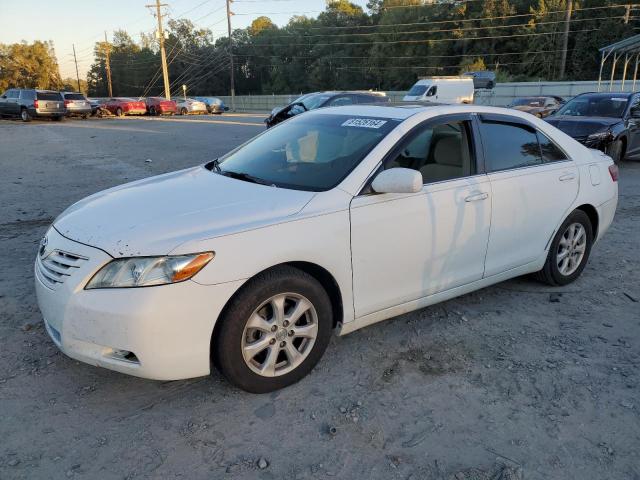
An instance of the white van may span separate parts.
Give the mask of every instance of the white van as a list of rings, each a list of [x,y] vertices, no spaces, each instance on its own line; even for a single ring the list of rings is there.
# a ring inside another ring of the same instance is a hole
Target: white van
[[[423,77],[416,83],[404,97],[402,101],[420,101],[457,104],[464,103],[473,103],[474,95],[474,86],[472,77],[454,76],[440,76],[438,77]]]

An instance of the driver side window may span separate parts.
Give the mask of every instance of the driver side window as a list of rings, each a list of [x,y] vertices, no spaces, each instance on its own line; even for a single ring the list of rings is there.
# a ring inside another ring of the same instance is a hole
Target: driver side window
[[[454,121],[421,127],[404,144],[397,155],[385,164],[385,169],[397,167],[409,168],[417,170],[422,174],[424,184],[432,183],[470,176],[476,174],[476,166],[471,143],[471,127],[469,121],[463,120],[461,121]]]

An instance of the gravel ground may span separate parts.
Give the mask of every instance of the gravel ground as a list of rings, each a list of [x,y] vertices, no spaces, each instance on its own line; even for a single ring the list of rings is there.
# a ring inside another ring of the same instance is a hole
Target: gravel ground
[[[621,167],[621,198],[613,228],[594,249],[590,263],[577,283],[555,290],[527,278],[513,280],[334,339],[316,370],[298,384],[273,394],[251,395],[230,387],[217,373],[205,378],[172,382],[147,381],[78,363],[58,352],[44,330],[35,299],[32,266],[39,240],[56,215],[71,203],[95,191],[136,179],[194,165],[218,156],[264,129],[259,116],[227,116],[169,120],[125,119],[29,123],[0,121],[0,444],[0,479],[49,479],[68,478],[309,479],[333,477],[344,479],[640,479],[640,260],[640,164],[628,163]]]

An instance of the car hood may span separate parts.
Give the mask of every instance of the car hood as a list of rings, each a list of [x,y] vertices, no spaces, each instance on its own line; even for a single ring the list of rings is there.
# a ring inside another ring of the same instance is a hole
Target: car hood
[[[549,123],[572,137],[577,138],[585,137],[591,134],[605,129],[620,122],[622,119],[609,117],[582,117],[574,116],[554,115],[544,119]]]
[[[167,254],[186,241],[205,239],[258,227],[280,221],[299,212],[314,196],[313,192],[284,189],[242,181],[214,173],[201,166],[133,182],[97,193],[76,203],[63,212],[54,223],[54,228],[67,238],[102,249],[114,257],[122,257]]]

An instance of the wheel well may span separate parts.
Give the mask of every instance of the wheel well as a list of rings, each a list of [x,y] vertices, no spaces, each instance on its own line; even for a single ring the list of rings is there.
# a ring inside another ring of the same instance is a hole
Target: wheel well
[[[334,329],[343,318],[343,304],[341,291],[334,277],[324,268],[314,263],[299,261],[294,261],[275,265],[255,274],[252,278],[275,268],[287,265],[301,270],[315,278],[324,288],[329,296],[332,305],[333,321]],[[246,281],[229,299],[221,311],[218,318],[222,318],[227,310],[232,301],[244,286]],[[211,338],[212,343],[222,322],[216,321]]]
[[[586,213],[592,225],[593,231],[593,235],[594,239],[597,238],[599,220],[597,210],[591,204],[585,204],[578,207],[577,206],[577,210],[580,210]]]

